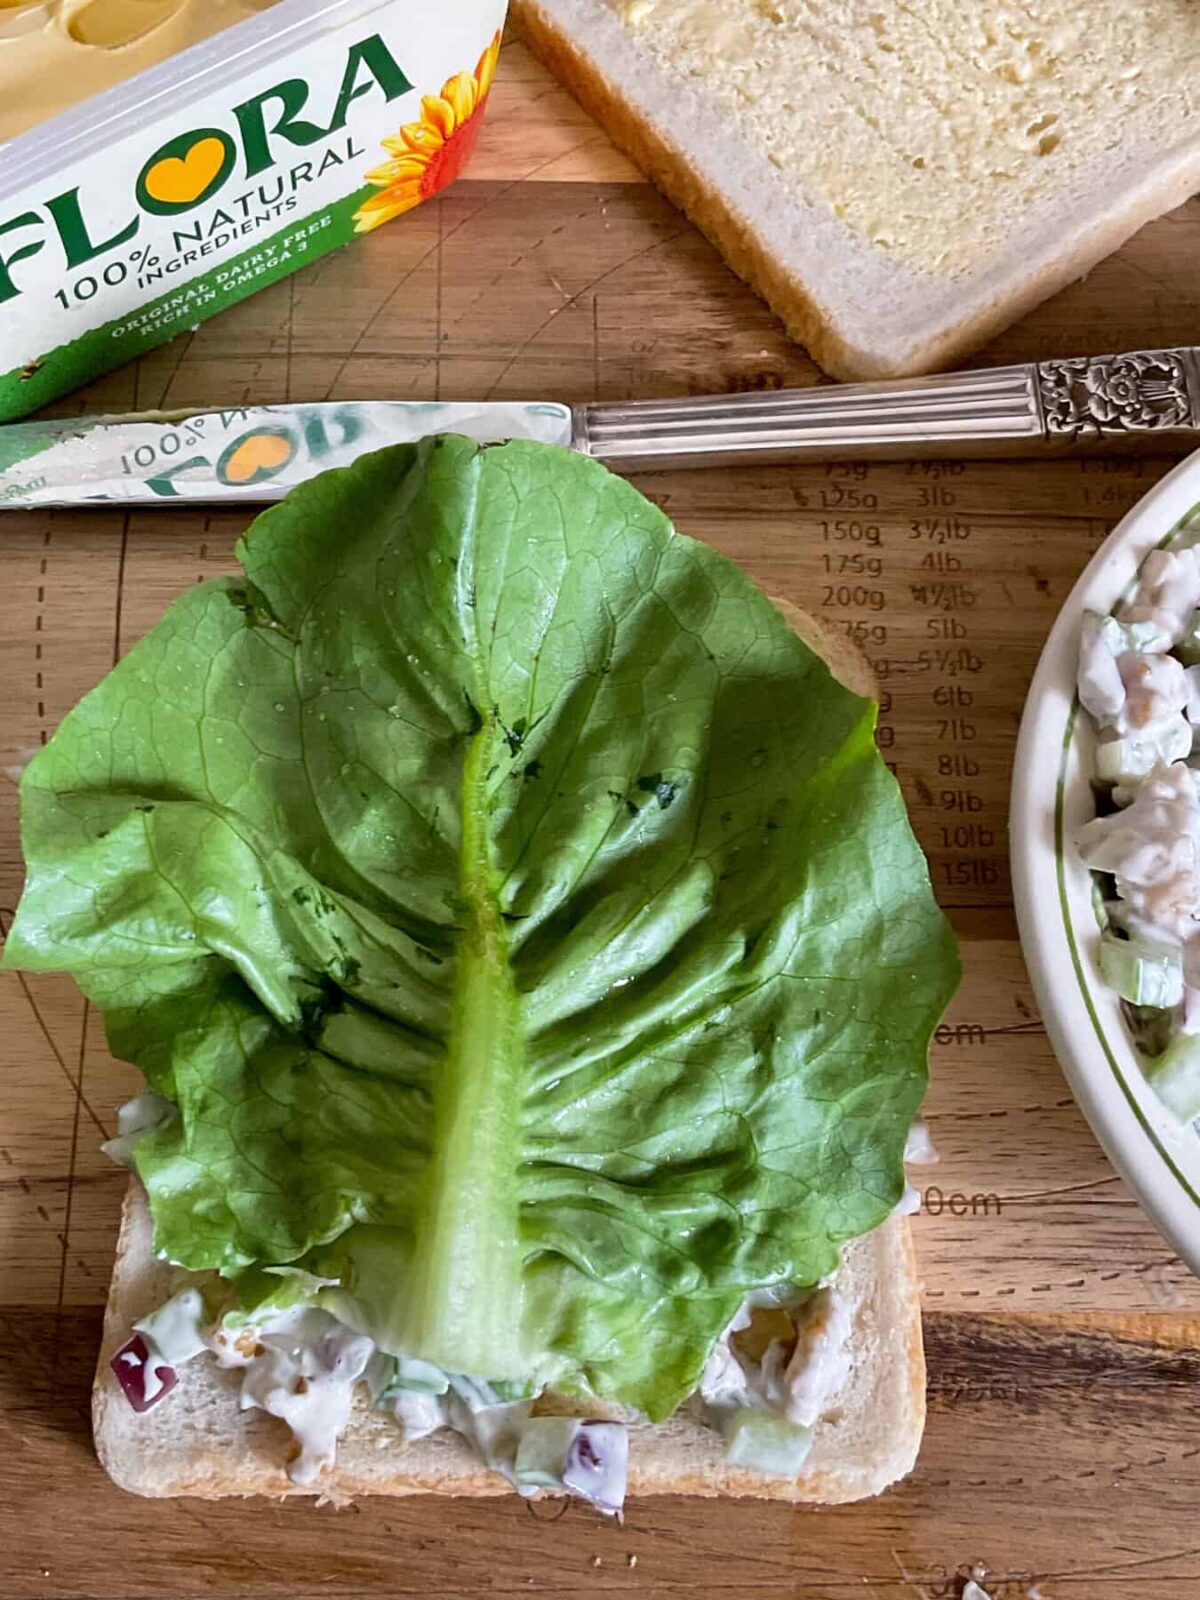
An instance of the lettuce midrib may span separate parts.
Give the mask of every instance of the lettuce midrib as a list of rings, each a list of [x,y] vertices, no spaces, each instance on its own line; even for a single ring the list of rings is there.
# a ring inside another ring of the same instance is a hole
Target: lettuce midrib
[[[446,1053],[434,1084],[434,1151],[424,1182],[414,1249],[415,1273],[412,1298],[397,1320],[403,1342],[413,1354],[446,1367],[503,1378],[521,1376],[520,1338],[521,1264],[518,1178],[526,1055],[489,828],[488,777],[500,728],[491,716],[471,738],[462,773],[459,897],[460,919]]]

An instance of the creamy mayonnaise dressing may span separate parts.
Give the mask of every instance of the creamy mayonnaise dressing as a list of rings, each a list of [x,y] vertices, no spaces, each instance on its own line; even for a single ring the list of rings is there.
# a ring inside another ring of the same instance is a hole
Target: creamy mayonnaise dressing
[[[923,1119],[918,1117],[911,1124],[907,1135],[903,1158],[905,1164],[918,1165],[936,1164],[939,1158],[927,1125]],[[920,1211],[922,1203],[921,1191],[906,1177],[904,1190],[895,1210],[900,1215],[913,1215]]]
[[[422,1391],[396,1390],[385,1399],[381,1399],[376,1403],[393,1415],[402,1430],[405,1444],[428,1436],[449,1423],[446,1404],[443,1396]]]
[[[210,1348],[205,1329],[208,1319],[200,1289],[190,1286],[176,1294],[154,1313],[134,1324],[135,1330],[141,1333],[150,1350],[157,1353],[168,1366],[175,1368]],[[145,1399],[149,1403],[160,1391],[163,1386],[152,1361],[146,1365]]]
[[[795,1347],[780,1375],[772,1374],[767,1389],[768,1397],[776,1399],[775,1409],[800,1426],[813,1427],[844,1386],[853,1367],[849,1344],[853,1321],[848,1301],[833,1286],[826,1286],[817,1290],[801,1307],[796,1319],[797,1338]]]
[[[1084,825],[1075,836],[1079,854],[1086,866],[1110,879],[1116,896],[1107,900],[1098,958],[1102,976],[1144,1017],[1148,1011],[1162,1018],[1173,1041],[1147,1064],[1149,1078],[1172,1109],[1189,1120],[1200,1111],[1200,822],[1200,774],[1193,751],[1200,720],[1200,557],[1193,546],[1151,552],[1142,563],[1134,591],[1112,616],[1087,615],[1082,625],[1078,674],[1078,698],[1096,727],[1095,779],[1110,790],[1115,809]]]
[[[153,1358],[145,1364],[144,1395],[147,1406],[165,1389],[154,1360],[173,1369],[209,1352],[221,1367],[241,1371],[240,1408],[261,1409],[287,1423],[295,1444],[286,1471],[296,1485],[308,1488],[334,1462],[338,1440],[349,1422],[357,1386],[363,1382],[376,1405],[395,1416],[406,1444],[448,1426],[466,1438],[486,1465],[504,1475],[524,1495],[552,1485],[587,1499],[607,1514],[618,1511],[624,1499],[628,1445],[623,1424],[556,1418],[557,1432],[544,1426],[549,1419],[532,1419],[533,1393],[510,1399],[485,1382],[449,1375],[427,1362],[397,1360],[378,1351],[371,1338],[348,1327],[323,1308],[304,1303],[229,1325],[211,1319],[199,1286],[189,1285],[135,1325]],[[557,1455],[548,1447],[547,1432],[562,1446]]]
[[[848,1378],[852,1364],[849,1342],[853,1324],[850,1306],[835,1285],[824,1284],[805,1297],[790,1300],[774,1291],[759,1291],[746,1298],[710,1356],[699,1385],[701,1411],[712,1424],[721,1428],[738,1408],[757,1408],[776,1414],[797,1425],[811,1428],[829,1409]],[[769,1314],[762,1319],[776,1333],[756,1355],[753,1340],[742,1337],[754,1327],[757,1312]]]
[[[911,1124],[906,1138],[903,1159],[906,1164],[921,1165],[936,1164],[939,1158],[927,1124],[923,1118],[917,1117]]]
[[[0,0],[0,144],[86,99],[270,6],[275,0],[14,0]]]
[[[1119,900],[1109,906],[1109,918],[1126,933],[1149,940],[1164,939],[1194,957],[1191,947],[1198,930],[1200,909],[1200,774],[1179,761],[1154,768],[1134,789],[1129,803],[1122,809],[1084,825],[1077,836],[1081,857],[1091,869],[1113,875]]]
[[[582,1418],[534,1416],[535,1396],[444,1373],[425,1362],[396,1360],[322,1308],[305,1303],[230,1325],[211,1319],[200,1287],[190,1284],[134,1326],[153,1356],[172,1369],[211,1352],[223,1368],[241,1371],[240,1407],[260,1409],[286,1422],[295,1442],[287,1473],[297,1486],[310,1487],[334,1461],[339,1438],[349,1421],[357,1385],[364,1384],[376,1405],[394,1415],[406,1444],[448,1426],[468,1440],[484,1464],[503,1475],[525,1496],[553,1487],[578,1495],[606,1514],[618,1513],[624,1501],[628,1459],[628,1433],[623,1423]],[[831,1283],[803,1296],[768,1289],[749,1296],[709,1358],[693,1410],[728,1437],[747,1408],[808,1430],[825,1414],[850,1375],[852,1316],[848,1303]],[[765,1312],[773,1338],[740,1342],[737,1335],[750,1333],[759,1312]],[[144,1391],[149,1404],[165,1387],[150,1361]],[[742,1464],[772,1470],[751,1451]]]
[[[259,1408],[287,1422],[298,1448],[288,1467],[289,1477],[298,1485],[309,1486],[334,1459],[337,1442],[349,1420],[355,1385],[364,1374],[375,1347],[371,1338],[354,1332],[328,1313],[316,1307],[298,1305],[232,1337],[218,1328],[209,1342],[221,1366],[242,1369],[241,1409]]]
[[[168,1125],[178,1115],[172,1102],[152,1090],[146,1090],[118,1108],[118,1134],[101,1144],[101,1148],[105,1155],[118,1164],[132,1168],[131,1153],[135,1142],[143,1135]]]

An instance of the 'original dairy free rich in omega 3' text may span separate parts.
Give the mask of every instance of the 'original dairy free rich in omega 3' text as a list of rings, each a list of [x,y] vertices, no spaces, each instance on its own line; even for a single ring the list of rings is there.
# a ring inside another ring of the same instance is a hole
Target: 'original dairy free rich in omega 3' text
[[[507,0],[67,0],[0,0],[0,422],[12,420],[419,204],[457,176],[475,141],[495,69]]]

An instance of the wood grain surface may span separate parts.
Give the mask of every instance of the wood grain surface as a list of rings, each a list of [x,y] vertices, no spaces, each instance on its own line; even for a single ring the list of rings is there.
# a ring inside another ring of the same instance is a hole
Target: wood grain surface
[[[683,528],[733,555],[765,589],[827,614],[862,644],[884,685],[881,743],[902,784],[940,896],[963,940],[966,980],[935,1043],[929,1117],[942,1162],[922,1174],[926,1206],[917,1222],[930,1370],[930,1420],[914,1478],[877,1502],[825,1511],[667,1500],[635,1501],[621,1527],[577,1507],[537,1512],[518,1501],[368,1503],[349,1509],[137,1502],[115,1491],[92,1457],[86,1409],[124,1177],[97,1150],[137,1075],[106,1052],[98,1020],[66,981],[3,976],[0,994],[0,1600],[213,1596],[359,1597],[605,1594],[950,1600],[978,1564],[993,1600],[1093,1600],[1200,1595],[1200,1287],[1142,1216],[1076,1111],[1039,1024],[1017,945],[1005,851],[1009,769],[1024,692],[1054,612],[1099,539],[1170,463],[1131,458],[1094,462],[826,466],[647,475],[637,481]],[[442,198],[70,398],[64,412],[338,397],[609,398],[768,388],[819,381],[817,370],[679,214],[647,186],[515,39],[505,45],[488,128],[468,176]],[[229,569],[241,514],[154,510],[4,516],[0,640],[0,918],[7,922],[21,885],[13,773],[62,716],[187,585]],[[1159,222],[985,353],[989,361],[1200,340],[1200,202]]]

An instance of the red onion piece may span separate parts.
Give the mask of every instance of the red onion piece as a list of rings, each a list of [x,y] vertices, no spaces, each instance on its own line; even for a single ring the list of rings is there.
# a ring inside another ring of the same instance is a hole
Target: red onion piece
[[[178,1376],[174,1368],[152,1355],[146,1342],[140,1334],[134,1336],[113,1356],[110,1365],[127,1399],[135,1412],[143,1413],[159,1402],[178,1383]]]
[[[563,1484],[571,1492],[588,1500],[601,1511],[609,1515],[621,1512],[626,1492],[628,1453],[628,1434],[623,1424],[585,1418],[579,1423],[568,1449],[562,1477]]]

